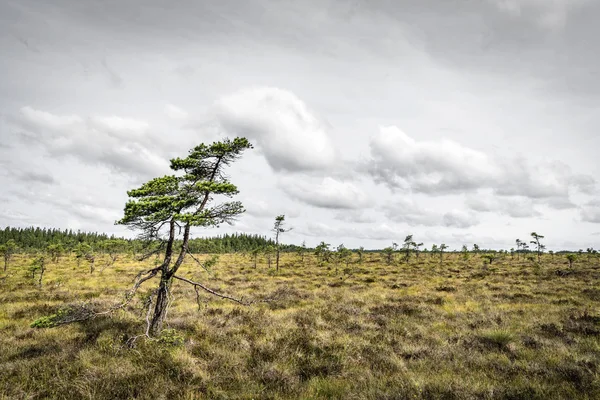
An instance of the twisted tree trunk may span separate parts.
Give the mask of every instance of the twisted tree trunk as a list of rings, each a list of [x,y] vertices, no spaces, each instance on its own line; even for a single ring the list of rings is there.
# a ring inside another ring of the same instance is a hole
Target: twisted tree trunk
[[[173,246],[175,238],[175,223],[173,219],[170,224],[170,233],[165,254],[165,258],[161,267],[161,278],[159,286],[156,293],[156,300],[153,315],[148,328],[148,334],[151,336],[158,336],[162,329],[163,323],[166,318],[169,301],[169,291],[173,277],[183,262],[188,248],[189,240],[190,226],[186,225],[184,231],[183,244],[177,259],[172,268],[170,268],[173,250]]]
[[[163,323],[166,318],[167,311],[169,299],[169,289],[172,279],[162,276],[159,287],[157,291],[156,300],[154,311],[150,324],[148,332],[149,336],[158,336],[162,329]]]

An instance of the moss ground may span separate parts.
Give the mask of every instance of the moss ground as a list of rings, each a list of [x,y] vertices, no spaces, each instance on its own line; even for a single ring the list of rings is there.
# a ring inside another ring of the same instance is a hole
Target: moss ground
[[[372,253],[348,265],[320,265],[313,257],[301,262],[296,255],[284,254],[280,272],[268,269],[263,259],[255,269],[251,260],[243,255],[222,255],[211,276],[190,261],[182,267],[182,276],[205,283],[213,289],[247,299],[276,298],[271,302],[242,306],[202,293],[199,305],[193,288],[175,281],[166,329],[160,341],[137,340],[134,346],[127,346],[128,339],[145,332],[144,298],[157,282],[146,283],[128,308],[109,316],[55,328],[30,328],[32,321],[55,312],[64,304],[87,301],[104,308],[117,303],[140,269],[150,266],[122,255],[116,264],[92,275],[84,264],[78,267],[72,257],[49,264],[42,288],[37,288],[27,270],[32,258],[22,255],[15,258],[5,274],[0,275],[0,399],[316,399],[600,399],[600,262],[581,258],[570,271],[563,258],[546,256],[540,264],[507,256],[486,267],[481,257],[473,255],[466,261],[457,254],[449,255],[443,263],[426,256],[386,266],[381,255]]]

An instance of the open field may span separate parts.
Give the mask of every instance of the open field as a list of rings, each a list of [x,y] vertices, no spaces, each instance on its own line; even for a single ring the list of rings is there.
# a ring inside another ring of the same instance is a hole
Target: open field
[[[477,254],[465,262],[459,254],[449,254],[443,265],[435,258],[423,255],[407,264],[397,259],[394,265],[386,265],[381,254],[368,253],[359,264],[355,254],[351,265],[319,264],[311,257],[302,264],[296,255],[283,254],[281,270],[268,269],[263,259],[255,270],[248,255],[222,255],[211,276],[188,260],[179,274],[244,299],[275,298],[270,302],[243,306],[202,293],[199,305],[193,287],[174,281],[166,329],[159,340],[137,339],[132,347],[126,341],[144,332],[146,324],[142,297],[157,285],[157,280],[146,283],[126,310],[80,323],[45,329],[30,328],[32,321],[57,311],[65,303],[89,301],[106,308],[119,301],[139,269],[152,265],[121,256],[115,265],[92,275],[84,265],[77,267],[75,259],[63,257],[58,263],[49,263],[41,290],[34,283],[28,270],[32,257],[16,255],[0,282],[0,398],[15,399],[67,398],[112,399],[208,398],[213,399],[323,398],[356,399],[592,399],[600,397],[600,264],[596,258],[582,258],[569,270],[563,255],[545,256],[540,264],[506,256],[487,266]]]

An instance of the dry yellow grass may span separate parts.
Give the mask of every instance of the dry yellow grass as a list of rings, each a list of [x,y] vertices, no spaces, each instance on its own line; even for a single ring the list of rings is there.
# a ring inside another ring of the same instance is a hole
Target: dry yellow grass
[[[320,265],[313,258],[301,263],[295,255],[284,255],[280,273],[268,270],[264,262],[255,270],[249,257],[223,254],[211,277],[191,261],[182,267],[182,275],[205,283],[210,287],[245,299],[275,297],[278,301],[242,306],[204,294],[200,306],[196,305],[194,289],[176,281],[165,333],[160,341],[137,340],[133,348],[126,346],[127,340],[146,329],[141,299],[154,285],[144,285],[137,299],[125,310],[86,322],[46,329],[29,328],[33,320],[53,313],[64,304],[89,300],[106,307],[118,302],[143,264],[122,256],[115,265],[91,276],[85,266],[77,267],[74,260],[64,258],[57,264],[49,264],[42,289],[36,287],[26,269],[32,258],[19,255],[0,282],[0,398],[165,399],[179,398],[198,399],[338,398],[343,399],[589,399],[600,398],[600,266],[596,260],[580,260],[569,275],[561,276],[556,270],[568,270],[560,256],[546,257],[540,265],[507,257],[487,266],[475,255],[467,263],[457,255],[449,255],[444,264],[424,256],[407,264],[385,265],[380,254],[367,254],[362,262],[346,266]]]

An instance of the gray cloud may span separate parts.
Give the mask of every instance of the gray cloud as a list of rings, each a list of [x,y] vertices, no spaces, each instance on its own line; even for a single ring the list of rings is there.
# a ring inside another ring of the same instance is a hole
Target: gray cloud
[[[471,227],[479,224],[479,220],[474,214],[458,210],[453,210],[448,212],[443,215],[443,225],[447,227],[453,227],[463,229]]]
[[[109,79],[109,81],[113,87],[117,88],[121,88],[123,85],[123,78],[111,68],[108,64],[107,60],[104,57],[101,62],[101,64]]]
[[[415,200],[406,198],[397,198],[382,207],[384,214],[388,220],[399,223],[405,223],[410,226],[425,226],[429,227],[438,226],[452,227],[462,229],[468,228],[477,225],[479,222],[478,218],[472,213],[454,209],[447,211],[443,211],[443,209],[432,209],[419,205]]]
[[[30,182],[48,184],[53,184],[57,182],[51,175],[41,172],[26,171],[28,172],[23,172],[19,174],[19,179],[24,182]]]
[[[387,224],[375,224],[366,228],[362,227],[358,228],[354,227],[347,227],[331,226],[327,224],[319,222],[310,222],[301,232],[307,235],[319,238],[327,237],[328,238],[348,238],[391,241],[402,236],[404,233],[400,230]]]
[[[501,197],[483,193],[476,193],[467,197],[465,203],[471,210],[479,212],[493,212],[515,218],[527,218],[540,216],[541,214],[535,207],[535,203],[529,198],[521,196],[517,197]],[[559,202],[556,206],[561,206]]]
[[[298,208],[299,208],[297,203],[287,201],[284,205],[274,199],[270,201],[251,197],[246,197],[242,195],[241,201],[242,200],[246,210],[246,214],[261,219],[266,219],[273,223],[275,217],[284,214],[288,220],[291,218],[295,218],[299,216]]]
[[[581,219],[585,222],[600,223],[600,200],[593,200],[581,206],[580,211]]]
[[[371,215],[363,210],[345,210],[337,213],[334,217],[335,220],[344,222],[353,223],[365,224],[370,223],[375,223],[377,219],[375,216]]]

